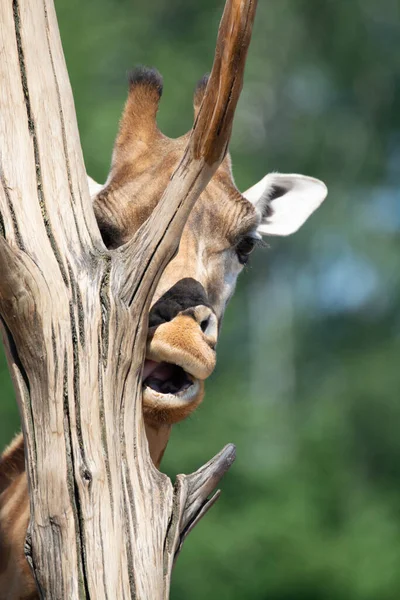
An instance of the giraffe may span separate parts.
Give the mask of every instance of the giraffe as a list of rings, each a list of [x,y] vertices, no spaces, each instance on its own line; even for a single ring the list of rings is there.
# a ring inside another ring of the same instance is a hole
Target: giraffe
[[[271,173],[242,194],[233,179],[229,153],[199,198],[184,228],[177,253],[166,268],[155,291],[149,313],[147,345],[142,377],[143,389],[143,412],[151,459],[159,467],[174,424],[184,419],[198,407],[204,396],[204,383],[215,368],[217,343],[225,309],[234,291],[237,278],[263,236],[292,234],[301,226],[326,197],[327,188],[321,181],[304,175]],[[96,218],[105,244],[110,248],[116,248],[129,240],[147,219],[157,204],[181,158],[191,132],[177,139],[171,139],[162,134],[157,125],[156,116],[162,91],[162,78],[155,69],[138,68],[131,73],[128,97],[122,115],[112,157],[110,173],[103,187],[88,178]],[[0,600],[37,599],[35,584],[24,555],[24,542],[29,519],[29,499],[22,434],[19,434],[0,458]],[[208,80],[204,77],[196,87],[194,98],[195,118],[198,112]]]

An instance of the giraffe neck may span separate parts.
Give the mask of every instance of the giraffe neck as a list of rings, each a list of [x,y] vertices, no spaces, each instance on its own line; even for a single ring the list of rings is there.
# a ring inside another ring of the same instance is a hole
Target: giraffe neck
[[[170,437],[172,426],[167,424],[157,425],[150,425],[145,422],[145,428],[149,446],[150,455],[155,466],[159,468],[162,459]]]

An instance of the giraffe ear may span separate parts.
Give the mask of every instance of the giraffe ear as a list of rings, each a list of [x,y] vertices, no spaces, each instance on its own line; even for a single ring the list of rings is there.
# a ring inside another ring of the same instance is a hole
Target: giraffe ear
[[[263,217],[257,231],[264,235],[277,235],[284,236],[289,235],[297,231],[320,205],[327,195],[327,188],[323,182],[317,179],[297,174],[290,174],[270,173],[242,195],[253,204]]]
[[[92,200],[96,197],[99,192],[103,189],[104,185],[99,184],[88,175],[87,176],[87,180],[89,188],[89,192]]]

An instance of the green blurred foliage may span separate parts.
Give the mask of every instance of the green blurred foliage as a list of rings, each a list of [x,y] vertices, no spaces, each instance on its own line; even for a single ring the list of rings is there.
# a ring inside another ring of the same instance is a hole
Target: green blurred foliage
[[[192,418],[176,427],[162,467],[170,474],[193,471],[230,440],[237,444],[238,459],[223,483],[223,497],[189,537],[175,571],[171,597],[176,600],[205,598],[263,600],[389,600],[400,598],[400,363],[400,244],[400,52],[400,6],[397,0],[284,0],[260,2],[243,92],[237,114],[231,148],[237,185],[243,190],[272,170],[307,173],[325,180],[330,192],[327,201],[295,237],[271,240],[269,250],[260,250],[242,279],[225,317],[217,370],[208,383],[205,402]],[[164,74],[165,86],[158,121],[167,135],[182,135],[192,123],[191,95],[196,81],[211,68],[215,37],[223,2],[178,0],[56,0],[62,38],[74,93],[87,170],[98,181],[106,177],[117,124],[126,93],[126,71],[136,64],[154,65]],[[18,415],[4,358],[0,356],[0,442],[3,446],[18,428]]]

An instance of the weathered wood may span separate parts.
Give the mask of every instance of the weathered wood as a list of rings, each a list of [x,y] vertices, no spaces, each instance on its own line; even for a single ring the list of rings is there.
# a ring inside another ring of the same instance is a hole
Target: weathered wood
[[[207,499],[233,460],[234,448],[229,446],[195,474],[178,476],[174,489],[169,479],[155,469],[149,457],[141,410],[141,377],[147,328],[147,312],[154,287],[176,249],[183,227],[194,203],[225,156],[235,107],[239,96],[256,4],[253,0],[228,0],[218,35],[216,55],[209,83],[185,154],[156,210],[131,241],[116,251],[108,251],[101,240],[90,201],[72,97],[52,0],[6,0],[0,3],[0,82],[0,316],[8,359],[17,394],[25,438],[31,506],[31,519],[26,549],[42,597],[54,599],[168,598],[172,563],[189,531],[217,498]]]

